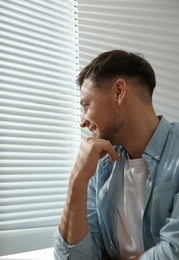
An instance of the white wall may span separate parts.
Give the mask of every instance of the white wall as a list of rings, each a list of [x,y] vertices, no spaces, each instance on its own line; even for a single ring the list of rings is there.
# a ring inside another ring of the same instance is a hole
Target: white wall
[[[118,0],[114,1],[92,0],[79,0],[79,19],[80,69],[98,54],[104,51],[114,49],[121,49],[133,52],[142,53],[151,64],[156,72],[157,84],[154,94],[154,104],[157,114],[163,114],[170,121],[179,121],[179,79],[178,81],[179,70],[179,0],[136,0],[126,1]]]

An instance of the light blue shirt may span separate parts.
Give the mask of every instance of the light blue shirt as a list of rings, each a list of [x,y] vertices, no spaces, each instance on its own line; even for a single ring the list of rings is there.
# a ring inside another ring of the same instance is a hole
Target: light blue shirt
[[[170,123],[162,116],[159,125],[146,148],[142,156],[148,165],[149,175],[146,184],[143,202],[144,213],[142,217],[142,224],[144,248],[144,253],[140,256],[140,260],[169,260],[179,260],[179,123]],[[122,147],[117,146],[116,150],[121,160],[114,163],[111,162],[108,155],[99,161],[98,167],[96,173],[91,179],[89,183],[88,194],[88,217],[89,231],[86,237],[76,245],[68,245],[63,239],[59,231],[55,232],[55,248],[54,250],[55,260],[78,260],[82,259],[89,260],[100,260],[102,252],[105,249],[112,259],[116,259],[120,258],[119,247],[117,237],[117,209],[122,188],[124,169],[127,156],[126,150]]]

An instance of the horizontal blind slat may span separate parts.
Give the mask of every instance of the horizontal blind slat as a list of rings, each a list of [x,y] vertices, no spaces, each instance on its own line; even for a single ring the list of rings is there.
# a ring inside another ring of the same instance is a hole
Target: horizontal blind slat
[[[137,1],[120,1],[114,0],[110,1],[95,1],[79,0],[79,23],[80,39],[79,43],[80,55],[80,68],[82,68],[97,55],[101,52],[113,49],[120,49],[136,53],[142,53],[147,60],[151,63],[156,73],[157,85],[154,95],[153,101],[157,114],[164,114],[169,121],[179,121],[177,96],[178,98],[178,67],[179,51],[178,47],[179,41],[179,18],[178,14],[179,10],[179,2],[175,0],[169,2],[160,0],[156,1]]]
[[[78,71],[78,23],[77,4],[76,0],[60,1],[43,1],[1,0],[1,50],[2,54],[0,68],[1,77],[0,94],[0,253],[6,254],[10,251],[14,252],[23,250],[24,245],[23,241],[19,240],[19,248],[13,247],[16,243],[14,234],[23,230],[28,230],[26,234],[28,240],[33,229],[37,230],[42,227],[57,226],[67,194],[69,176],[75,159],[80,140],[79,117],[80,113],[79,100],[79,94],[75,82]],[[2,244],[3,238],[7,233],[11,235],[12,247]],[[30,247],[36,249],[37,245],[32,241]],[[44,244],[48,240],[43,238]],[[23,239],[22,235],[17,239]]]
[[[14,1],[6,0],[5,4],[3,0],[0,7],[4,7],[4,10],[14,16],[17,16],[17,13],[25,19],[32,19],[28,22],[33,25],[33,22],[42,27],[47,27],[46,21],[50,21],[55,24],[55,23],[59,24],[59,22],[62,19],[66,20],[67,24],[70,23],[67,17],[71,17],[69,18],[75,17],[75,8],[69,8],[66,6],[62,6],[57,10],[50,8],[44,8],[41,6],[37,6],[37,2],[35,5],[31,4],[33,2],[30,2],[18,1],[18,4],[14,3]],[[41,19],[39,19],[39,14],[40,16]],[[68,8],[68,12],[67,13],[67,8]],[[54,18],[54,22],[53,20],[52,18]]]

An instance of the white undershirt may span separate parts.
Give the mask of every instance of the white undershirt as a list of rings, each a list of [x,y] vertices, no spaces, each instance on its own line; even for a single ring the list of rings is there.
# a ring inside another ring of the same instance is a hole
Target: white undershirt
[[[126,258],[131,259],[140,254],[144,251],[143,245],[142,230],[143,200],[144,191],[146,182],[148,175],[148,170],[146,161],[142,158],[140,159],[136,159],[132,160],[128,158],[125,165],[124,172],[124,180],[123,187],[118,208],[117,233],[118,240],[121,256],[121,258]]]

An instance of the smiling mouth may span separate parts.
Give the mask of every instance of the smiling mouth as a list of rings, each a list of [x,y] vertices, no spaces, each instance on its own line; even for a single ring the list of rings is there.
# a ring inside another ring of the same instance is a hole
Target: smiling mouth
[[[93,126],[91,126],[89,127],[89,131],[93,134],[97,128],[94,124]]]

